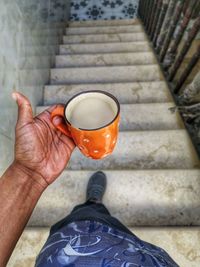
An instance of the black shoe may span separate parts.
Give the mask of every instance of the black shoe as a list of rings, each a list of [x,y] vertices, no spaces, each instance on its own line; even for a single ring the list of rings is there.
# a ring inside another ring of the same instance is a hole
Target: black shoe
[[[101,202],[106,189],[106,186],[107,182],[106,175],[101,171],[99,171],[95,173],[90,177],[87,188],[87,192],[86,199],[93,202],[97,203]]]

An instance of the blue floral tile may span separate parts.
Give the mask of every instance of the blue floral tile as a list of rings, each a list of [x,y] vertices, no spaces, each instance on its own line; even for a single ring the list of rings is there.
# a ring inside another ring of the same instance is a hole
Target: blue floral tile
[[[70,19],[75,21],[82,20],[99,20],[120,19],[129,19],[137,17],[137,13],[138,5],[139,0],[71,0],[71,17]]]

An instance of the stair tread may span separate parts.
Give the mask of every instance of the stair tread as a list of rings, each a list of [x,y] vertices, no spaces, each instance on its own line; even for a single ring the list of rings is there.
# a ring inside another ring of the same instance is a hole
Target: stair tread
[[[74,95],[78,93],[83,91],[94,90],[99,90],[106,91],[116,96],[121,104],[144,103],[167,102],[171,102],[172,98],[166,83],[165,81],[158,81],[154,82],[126,83],[90,84],[80,84],[58,85],[49,85],[45,86],[44,93],[44,105],[59,103],[65,103]]]
[[[200,189],[199,185],[200,181],[200,169],[174,170],[164,170],[122,170],[118,171],[114,170],[103,170],[107,176],[108,186],[103,200],[106,205],[112,214],[125,224],[129,226],[142,226],[180,225],[184,226],[188,225],[199,225],[200,221],[199,215],[200,211],[199,200]],[[65,214],[70,213],[72,207],[85,201],[85,195],[87,182],[93,171],[74,171],[66,170],[60,176],[43,194],[39,201],[29,222],[29,226],[49,226],[55,223],[62,218]]]
[[[89,67],[67,68],[51,69],[51,84],[78,83],[95,83],[124,82],[150,81],[159,81],[164,79],[164,78],[159,66],[156,64],[152,64],[150,65],[143,65],[121,66],[105,66]]]
[[[104,26],[98,27],[100,26],[84,27],[70,27],[66,29],[66,34],[68,35],[73,34],[91,34],[110,33],[122,33],[139,32],[143,32],[143,29],[141,25],[120,25],[117,26]]]
[[[142,41],[137,41],[139,42],[127,42],[119,43],[121,42],[109,43],[111,42],[103,43],[98,43],[78,44],[68,44],[60,45],[60,54],[72,54],[99,53],[106,53],[125,52],[140,52],[151,51],[150,44],[146,41],[140,42]]]
[[[90,169],[94,170],[107,168],[110,169],[157,169],[174,169],[181,168],[185,169],[199,166],[199,160],[186,130],[170,130],[166,131],[140,131],[120,132],[117,145],[112,155],[100,161],[94,161],[83,156],[77,148],[73,154],[68,166],[68,168],[73,170]]]
[[[183,123],[180,117],[179,113],[173,113],[168,109],[176,105],[172,102],[168,103],[163,103],[129,104],[121,104],[121,111],[120,118],[121,116],[120,126],[120,130],[124,131],[129,130],[167,130],[184,128]],[[47,106],[41,106],[36,109],[38,114],[48,108]]]
[[[153,227],[149,228],[143,227],[135,227],[130,230],[135,234],[141,239],[147,242],[152,243],[165,249],[178,265],[182,267],[199,267],[199,257],[193,256],[194,255],[198,255],[200,248],[199,235],[200,237],[200,227]],[[10,260],[7,266],[10,267],[28,267],[26,266],[32,267],[34,266],[36,257],[46,241],[49,233],[49,228],[26,228],[14,251]]]
[[[143,41],[147,40],[147,37],[145,33],[143,32],[139,33],[131,33],[105,34],[92,34],[86,35],[88,34],[82,35],[64,35],[63,38],[63,42],[64,44],[83,43],[95,43],[114,42],[124,42]]]
[[[130,25],[134,25],[141,24],[139,20],[137,19],[130,19],[128,20],[97,20],[77,21],[70,21],[68,25],[69,25],[69,27],[86,27],[103,26],[111,26]]]
[[[103,53],[93,54],[83,54],[75,55],[77,54],[69,55],[57,55],[56,58],[56,67],[71,67],[75,66],[79,67],[86,66],[113,66],[113,65],[117,66],[122,65],[126,66],[130,65],[153,64],[157,63],[157,61],[153,52],[134,52],[130,53],[113,53],[109,54],[107,53],[101,54]]]

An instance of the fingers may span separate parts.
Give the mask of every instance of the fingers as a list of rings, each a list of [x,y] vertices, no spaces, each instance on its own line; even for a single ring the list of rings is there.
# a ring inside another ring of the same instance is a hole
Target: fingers
[[[49,129],[53,130],[56,133],[58,133],[59,140],[61,140],[64,144],[68,146],[71,152],[72,152],[76,145],[75,144],[73,140],[74,139],[72,139],[66,135],[61,132],[63,131],[59,131],[57,127],[58,126],[61,124],[65,124],[64,119],[60,116],[55,116],[52,120],[51,117],[51,113],[57,108],[62,108],[65,106],[62,104],[57,104],[50,107],[41,113],[37,116],[35,117],[41,120],[46,122],[48,125]]]
[[[72,153],[76,146],[73,140],[74,139],[69,138],[71,137],[65,136],[63,133],[60,137],[60,138],[64,144],[68,146],[71,152]]]
[[[60,125],[63,121],[63,119],[61,117],[57,116],[52,119],[54,120],[52,120],[54,125],[56,126]]]
[[[32,108],[30,102],[27,97],[18,92],[13,92],[12,95],[13,99],[17,102],[18,108],[18,117],[17,126],[22,127],[27,124],[32,122],[33,120],[33,115]]]

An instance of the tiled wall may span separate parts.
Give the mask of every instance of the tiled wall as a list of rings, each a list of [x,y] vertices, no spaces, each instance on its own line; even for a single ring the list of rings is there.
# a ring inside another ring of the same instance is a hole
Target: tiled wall
[[[104,19],[102,20],[111,19],[127,19],[134,18],[137,16],[137,12],[139,0],[71,0],[71,20],[95,20]]]
[[[11,92],[15,89],[19,90],[29,97],[34,107],[42,101],[43,91],[43,87],[49,80],[49,70],[53,61],[53,56],[58,48],[59,36],[63,27],[63,21],[67,21],[70,7],[70,1],[66,0],[0,0],[0,89],[0,155],[0,175],[12,160],[14,140],[14,130],[17,113],[16,105],[11,98]]]

